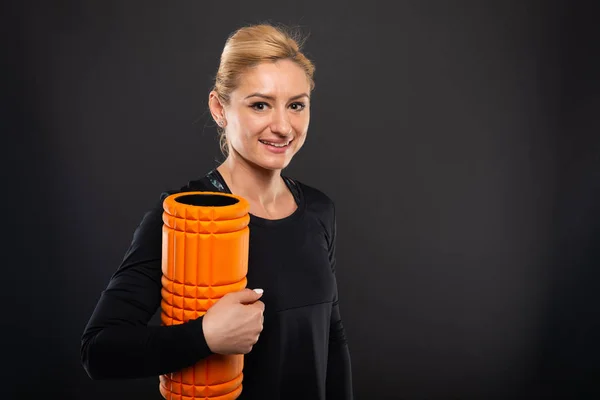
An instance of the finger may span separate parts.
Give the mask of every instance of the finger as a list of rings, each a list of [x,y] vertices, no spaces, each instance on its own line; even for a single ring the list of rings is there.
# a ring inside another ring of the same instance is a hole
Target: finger
[[[262,312],[264,312],[265,308],[265,306],[264,302],[260,301],[258,301],[254,303],[254,306],[260,310]]]
[[[235,292],[235,296],[240,303],[245,304],[250,304],[254,303],[261,297],[263,293],[263,289],[256,289],[252,290],[248,288],[246,288],[240,291]]]

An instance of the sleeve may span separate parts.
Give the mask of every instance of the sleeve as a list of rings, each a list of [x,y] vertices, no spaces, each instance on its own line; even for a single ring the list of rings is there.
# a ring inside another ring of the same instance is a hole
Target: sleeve
[[[326,383],[327,399],[344,400],[353,400],[352,378],[351,360],[340,311],[336,275],[336,257],[335,253],[336,245],[336,233],[337,229],[336,224],[335,209],[334,207],[329,250],[329,257],[335,284],[335,292],[331,315],[330,328],[327,373]]]
[[[146,213],[135,231],[130,245],[120,265],[103,291],[81,337],[81,363],[91,379],[126,379],[156,376],[176,371],[191,365],[212,354],[205,340],[202,325],[202,317],[183,324],[167,326],[149,326],[148,323],[160,306],[161,296],[162,212],[162,200],[167,196],[163,193],[158,204],[150,211]]]

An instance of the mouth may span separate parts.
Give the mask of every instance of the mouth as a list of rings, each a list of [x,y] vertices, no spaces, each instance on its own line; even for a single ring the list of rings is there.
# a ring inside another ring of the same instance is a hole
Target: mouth
[[[263,140],[259,140],[259,142],[263,144],[274,148],[281,149],[288,147],[293,141],[293,139],[292,139],[285,142],[272,142]]]

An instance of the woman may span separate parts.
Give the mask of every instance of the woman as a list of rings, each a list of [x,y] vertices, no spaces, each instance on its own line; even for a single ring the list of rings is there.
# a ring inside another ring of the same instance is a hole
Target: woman
[[[223,163],[199,179],[190,182],[178,191],[162,193],[155,207],[146,214],[137,228],[125,257],[103,292],[82,337],[82,362],[91,379],[117,379],[155,376],[181,370],[212,354],[245,354],[242,399],[352,399],[352,387],[350,359],[339,309],[335,271],[336,220],[333,202],[319,190],[280,174],[305,142],[310,118],[310,97],[313,87],[313,65],[301,52],[297,41],[282,30],[268,25],[257,25],[240,29],[228,39],[224,48],[214,88],[209,95],[210,111],[219,128],[222,148],[227,157]],[[248,289],[226,295],[218,301],[201,318],[172,326],[147,326],[160,305],[162,202],[169,194],[190,190],[219,191],[243,196],[250,204],[250,252],[248,264]]]

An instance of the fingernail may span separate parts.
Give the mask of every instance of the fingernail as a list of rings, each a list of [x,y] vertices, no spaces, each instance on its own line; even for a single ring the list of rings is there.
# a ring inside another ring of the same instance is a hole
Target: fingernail
[[[253,289],[256,293],[261,294],[263,293],[263,289]]]

